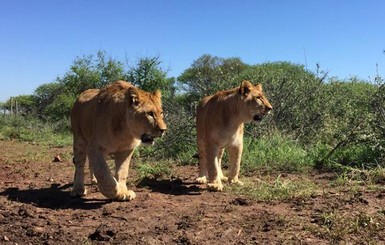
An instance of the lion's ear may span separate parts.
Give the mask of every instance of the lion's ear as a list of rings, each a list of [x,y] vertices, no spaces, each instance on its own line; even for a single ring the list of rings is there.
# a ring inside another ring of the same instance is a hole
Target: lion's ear
[[[155,90],[157,91],[153,92],[154,96],[158,98],[161,98],[161,91],[159,90]]]
[[[259,83],[255,85],[255,88],[260,91],[262,92],[263,91],[262,86],[263,85]]]
[[[138,90],[133,87],[131,88],[129,88],[126,95],[128,100],[131,105],[135,107],[139,106],[140,102]]]
[[[251,81],[244,80],[244,82],[243,80],[240,86],[239,91],[239,92],[241,95],[248,96],[248,95],[252,89],[253,85],[249,82]]]

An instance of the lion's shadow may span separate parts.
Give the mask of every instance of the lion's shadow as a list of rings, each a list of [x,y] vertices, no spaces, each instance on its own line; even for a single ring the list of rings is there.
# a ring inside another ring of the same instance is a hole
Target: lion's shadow
[[[81,209],[86,210],[97,209],[108,203],[112,202],[111,200],[107,199],[74,198],[70,196],[69,188],[73,185],[70,184],[61,185],[57,183],[53,183],[50,187],[35,189],[27,189],[23,190],[16,187],[10,187],[0,193],[0,196],[4,196],[9,200],[34,205],[38,207],[53,209]],[[148,178],[143,178],[137,185],[138,188],[147,188],[155,192],[171,195],[201,195],[201,190],[198,186],[191,183],[182,182],[180,179],[168,180],[160,180]]]
[[[4,192],[0,192],[0,196],[5,196],[9,200],[23,203],[30,204],[40,207],[52,209],[83,209],[88,210],[93,209],[97,209],[107,203],[112,202],[107,199],[94,199],[72,198],[69,191],[64,191],[72,185],[70,184],[62,185],[55,183],[47,188],[33,189],[21,190],[16,187],[7,188]]]
[[[169,180],[149,178],[143,178],[136,186],[136,187],[141,188],[147,188],[154,192],[158,192],[164,194],[177,196],[178,195],[201,195],[201,193],[202,189],[193,182],[189,183],[190,182],[185,182],[178,178],[176,179]]]

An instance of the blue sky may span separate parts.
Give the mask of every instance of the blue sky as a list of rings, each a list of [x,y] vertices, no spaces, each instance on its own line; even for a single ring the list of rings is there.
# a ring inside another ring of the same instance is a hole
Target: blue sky
[[[159,55],[164,68],[169,70],[168,76],[178,76],[203,54],[209,54],[225,58],[240,57],[245,63],[252,64],[277,61],[288,61],[304,65],[315,72],[316,62],[331,75],[343,79],[354,75],[365,80],[376,75],[376,63],[380,75],[385,76],[385,1],[381,0],[289,0],[231,0],[140,0],[134,1],[98,0],[0,0],[0,101],[5,101],[11,96],[30,94],[41,84],[48,83],[65,74],[76,57],[95,53],[99,50],[104,50],[114,58],[134,64],[138,57]]]

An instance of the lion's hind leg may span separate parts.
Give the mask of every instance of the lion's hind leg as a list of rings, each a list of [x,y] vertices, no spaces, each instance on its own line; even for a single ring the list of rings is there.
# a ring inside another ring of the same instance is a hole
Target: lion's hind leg
[[[196,179],[195,181],[200,184],[206,184],[207,182],[207,159],[205,147],[206,147],[204,141],[198,138],[197,145],[198,145],[199,165],[199,175]]]
[[[75,172],[74,176],[73,187],[71,192],[70,195],[74,197],[82,196],[86,195],[87,192],[84,186],[84,170],[86,159],[86,152],[87,144],[84,138],[78,136],[74,136],[74,140],[73,149],[74,152],[73,163],[75,166]]]

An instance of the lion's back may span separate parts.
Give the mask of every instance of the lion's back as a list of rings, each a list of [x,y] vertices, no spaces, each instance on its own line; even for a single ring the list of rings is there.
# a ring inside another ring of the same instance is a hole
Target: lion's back
[[[220,138],[217,132],[223,132],[224,128],[224,117],[231,117],[227,120],[232,120],[234,115],[229,112],[228,104],[225,103],[228,97],[234,95],[235,91],[233,88],[229,90],[219,91],[215,94],[204,97],[200,102],[197,108],[196,118],[197,134],[199,139],[207,138],[209,134],[214,135]]]
[[[75,102],[70,115],[71,122],[71,126],[72,130],[75,135],[86,133],[82,131],[86,128],[91,128],[90,126],[95,110],[96,104],[97,106],[97,101],[96,97],[100,91],[99,89],[88,89],[79,95],[78,99]]]

